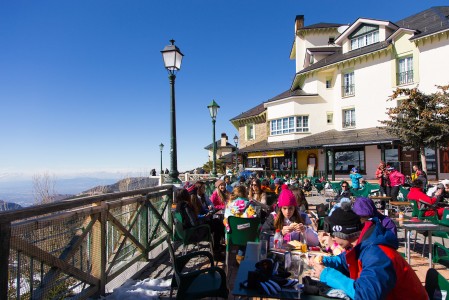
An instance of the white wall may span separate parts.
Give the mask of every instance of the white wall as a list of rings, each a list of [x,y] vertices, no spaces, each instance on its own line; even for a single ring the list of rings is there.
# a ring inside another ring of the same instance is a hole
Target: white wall
[[[367,180],[372,180],[376,178],[375,175],[376,170],[381,160],[381,150],[377,149],[377,145],[371,145],[365,147],[365,163],[366,175],[363,177]]]
[[[449,84],[449,41],[444,34],[444,37],[439,42],[437,38],[434,38],[432,44],[429,37],[423,46],[420,42],[418,47],[420,52],[419,57],[419,75],[420,73],[419,89],[426,93],[436,92],[436,85],[445,85]]]

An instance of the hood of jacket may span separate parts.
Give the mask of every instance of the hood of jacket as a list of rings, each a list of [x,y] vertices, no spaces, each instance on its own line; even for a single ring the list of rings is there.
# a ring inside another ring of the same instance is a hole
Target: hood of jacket
[[[375,217],[370,220],[365,222],[371,222],[372,224],[368,230],[364,234],[361,239],[361,242],[356,246],[361,250],[371,245],[383,245],[394,249],[398,249],[399,243],[397,237],[389,230],[382,226],[382,225],[377,217]]]

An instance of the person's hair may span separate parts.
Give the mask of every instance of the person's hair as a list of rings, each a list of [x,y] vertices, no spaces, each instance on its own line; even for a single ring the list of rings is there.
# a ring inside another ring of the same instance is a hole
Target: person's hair
[[[349,183],[348,182],[344,180],[345,181],[342,181],[340,185],[342,187],[345,183],[348,187],[349,189]]]
[[[205,186],[205,182],[203,181],[196,181],[195,184],[196,189],[197,187],[197,193],[204,184]]]
[[[200,213],[201,209],[198,197],[196,193],[192,193],[194,194],[190,194],[190,204],[194,210],[195,214],[198,215]]]
[[[282,212],[282,208],[279,208],[279,211],[274,221],[274,228],[282,230],[282,229],[284,225],[285,218]],[[294,206],[294,212],[291,218],[290,217],[290,221],[298,223],[302,223],[305,224],[305,223],[299,211],[299,207],[298,206]]]
[[[229,193],[225,188],[224,192],[221,191],[219,187],[219,186],[216,188],[217,194],[219,198],[222,203],[226,204],[228,197],[229,199],[228,195]],[[223,185],[225,185],[224,181],[220,186]]]
[[[241,185],[234,187],[233,191],[231,195],[230,200],[234,200],[240,197],[241,198],[247,198],[247,191],[245,186]]]
[[[184,202],[189,202],[190,198],[188,191],[184,188],[177,190],[175,196],[175,202],[179,204],[179,203]]]
[[[304,205],[306,210],[308,210],[308,203],[306,199],[305,195],[302,189],[298,187],[291,187],[290,189],[295,197],[298,207],[300,207],[303,205]]]
[[[265,179],[264,178],[261,182],[261,186],[269,186],[270,185],[269,180]]]
[[[412,187],[417,187],[422,188],[423,184],[422,180],[420,179],[416,179],[412,181]]]
[[[261,183],[259,179],[254,179],[249,183],[251,184],[249,188],[248,198],[251,199],[261,200],[260,199],[261,195],[263,192],[261,188]],[[255,184],[259,189],[257,192],[253,191],[252,185]]]

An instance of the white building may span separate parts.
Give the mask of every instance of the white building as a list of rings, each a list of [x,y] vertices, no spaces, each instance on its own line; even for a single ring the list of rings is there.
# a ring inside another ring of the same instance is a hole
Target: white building
[[[304,26],[304,16],[297,16],[295,22],[295,39],[290,56],[296,63],[296,74],[289,90],[263,103],[265,110],[253,108],[230,120],[239,131],[242,148],[238,152],[246,154],[246,166],[262,164],[278,170],[281,163],[292,164],[296,170],[305,170],[312,164],[321,173],[348,174],[351,166],[359,166],[367,179],[374,178],[375,169],[381,159],[400,168],[404,174],[409,175],[412,164],[420,164],[417,151],[404,149],[397,138],[386,134],[378,121],[388,119],[386,108],[397,105],[397,100],[391,101],[390,96],[397,87],[406,88],[418,87],[425,93],[435,92],[437,85],[447,85],[449,81],[449,7],[434,7],[398,21],[359,18],[349,25],[330,23],[321,23]],[[437,175],[441,178],[449,178],[449,154],[444,150],[427,149],[428,173]],[[249,134],[247,130],[258,126],[266,129],[265,134]]]

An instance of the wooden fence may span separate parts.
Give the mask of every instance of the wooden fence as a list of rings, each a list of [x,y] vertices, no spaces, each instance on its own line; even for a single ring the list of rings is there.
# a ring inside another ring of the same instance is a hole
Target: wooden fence
[[[104,295],[106,285],[119,276],[135,263],[148,260],[150,251],[160,245],[172,231],[171,207],[173,200],[173,185],[167,185],[152,188],[80,198],[0,213],[0,299],[84,299]]]

